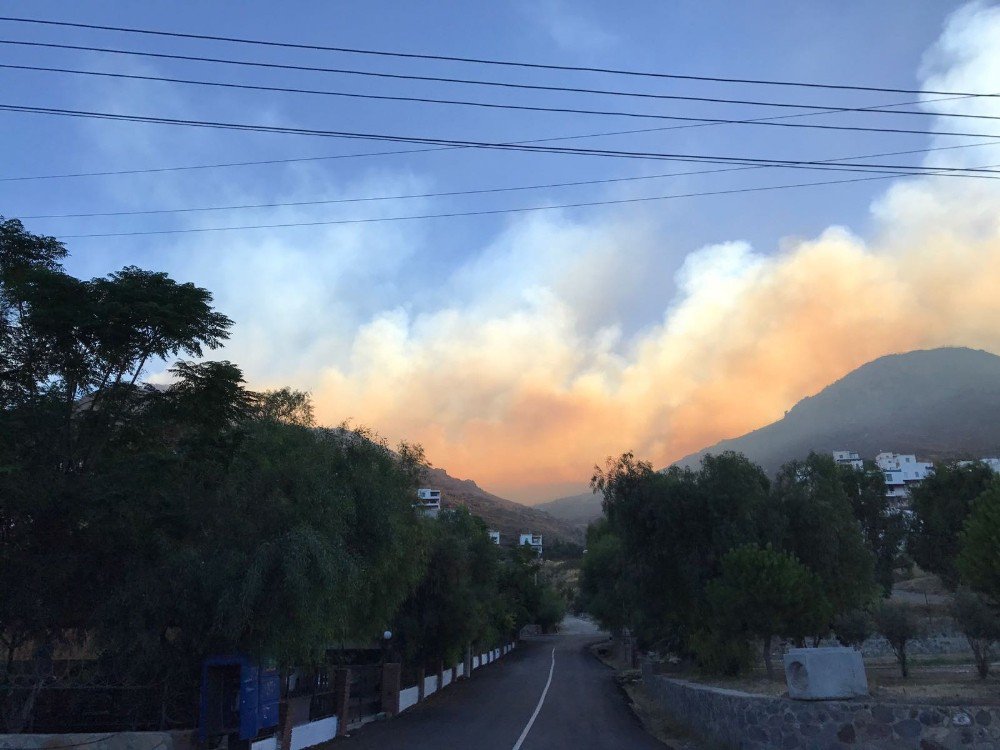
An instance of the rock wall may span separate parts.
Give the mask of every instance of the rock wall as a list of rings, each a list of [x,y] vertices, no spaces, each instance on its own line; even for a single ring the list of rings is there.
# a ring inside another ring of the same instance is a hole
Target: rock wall
[[[694,734],[723,747],[744,750],[857,748],[861,750],[952,750],[966,747],[978,750],[1000,750],[1000,705],[987,706],[883,703],[870,699],[805,702],[711,687],[654,674],[651,663],[645,661],[642,666],[644,689],[665,713]]]

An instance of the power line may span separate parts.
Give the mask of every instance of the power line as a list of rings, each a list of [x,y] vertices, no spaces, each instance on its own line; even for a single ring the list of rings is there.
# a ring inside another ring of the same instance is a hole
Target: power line
[[[460,149],[460,145],[440,147],[396,150],[275,159],[172,166],[40,175],[25,175],[0,178],[0,182],[45,180],[163,173],[254,166],[296,163],[430,152]],[[979,143],[914,149],[826,160],[834,162],[855,158],[878,158],[901,155],[920,154],[936,151],[961,149],[995,145],[998,141],[987,141]],[[605,132],[511,142],[515,144],[530,144],[664,131],[672,128],[659,128]],[[700,174],[700,171],[682,174]],[[753,169],[758,167],[745,167]]]
[[[210,169],[280,164],[406,154],[435,152],[466,148],[462,146],[441,146],[437,147],[317,156],[204,164],[132,169],[128,170],[113,170],[41,175],[28,175],[8,177],[0,177],[0,182],[113,176]],[[699,126],[668,126],[662,127],[600,132],[576,135],[560,136],[538,139],[511,141],[515,145],[521,145],[556,142],[625,135],[642,134]],[[987,144],[967,144],[946,148],[961,148]],[[906,151],[893,153],[892,155],[910,153]],[[785,117],[796,117],[803,116],[797,114]]]
[[[629,204],[685,198],[759,192],[889,179],[906,174],[899,174],[791,184],[654,196],[564,204],[430,214],[302,222],[160,230],[62,235],[61,239],[103,238],[235,231],[378,223],[508,214],[534,212],[574,208]]]
[[[698,170],[626,177],[609,178],[520,186],[432,192],[425,193],[372,196],[317,200],[166,209],[31,215],[19,215],[24,220],[110,217],[193,213],[251,209],[296,207],[398,200],[464,196],[595,185],[634,182],[673,177],[690,176],[771,168],[762,166],[739,166],[708,170]],[[975,144],[941,147],[847,157],[824,160],[825,163],[908,154],[996,145],[996,141]]]
[[[473,107],[504,110],[620,117],[715,124],[766,125],[776,126],[916,134],[965,136],[987,134],[969,134],[957,132],[827,125],[808,123],[787,124],[756,120],[699,117],[614,110],[600,110],[565,107],[542,106],[411,96],[349,92],[302,88],[201,80],[148,75],[0,63],[0,69],[55,73],[179,84],[244,90],[327,96],[366,100],[416,103]],[[900,110],[829,107],[827,112],[865,112],[870,113],[935,116],[935,113],[916,110]],[[1000,120],[1000,116],[986,115],[968,115],[975,119]],[[815,111],[823,108],[810,107]]]
[[[273,87],[148,76],[136,74],[127,74],[4,64],[3,68],[25,69],[144,80],[245,89],[328,95],[364,99],[406,101],[502,109],[626,117],[687,122],[703,125],[754,125],[759,126],[839,131],[908,134],[928,136],[973,137],[1000,137],[996,134],[886,127],[837,125],[813,123],[791,123],[782,121],[792,116],[742,119],[698,117],[617,111],[543,107],[479,102],[464,100],[446,100],[417,97],[409,97]],[[817,114],[856,111],[875,111],[875,108],[835,108],[808,114]],[[1000,119],[1000,117],[983,115],[983,119]]]
[[[971,173],[991,171],[972,168],[915,167],[903,165],[861,164],[854,163],[833,167],[820,161],[767,159],[750,157],[737,157],[668,153],[544,146],[411,136],[301,128],[286,126],[270,126],[250,124],[122,114],[5,104],[0,104],[0,111],[99,119],[117,121],[172,125],[251,132],[393,142],[494,150],[506,150],[527,152],[663,160],[700,163],[743,164],[761,164],[810,169],[833,169],[842,171],[903,170],[917,174],[942,172]],[[979,137],[1000,138],[1000,135],[979,134]]]
[[[879,86],[836,84],[768,79],[756,79],[676,74],[612,68],[535,63],[531,62],[407,52],[345,47],[199,34],[42,19],[0,16],[0,21],[29,24],[108,31],[163,37],[213,41],[279,48],[333,52],[369,56],[427,60],[557,71],[598,73],[649,78],[758,85],[781,86],[892,93],[995,97],[1000,95],[993,93],[926,90]]]
[[[838,107],[797,103],[649,93],[614,90],[518,83],[513,82],[366,71],[351,69],[240,60],[77,45],[0,39],[0,44],[62,49],[154,58],[211,63],[262,68],[352,75],[387,79],[453,83],[523,90],[601,95],[647,99],[729,104],[813,110],[812,114],[844,112],[874,113],[979,119],[1000,119],[996,116],[961,113],[938,113],[921,110],[900,110],[892,108],[923,103],[975,98],[975,95],[963,95],[895,104],[865,107]],[[96,75],[117,75],[108,73],[27,66],[5,65],[1,67]],[[146,80],[158,80],[181,83],[201,83],[205,85],[226,85],[236,88],[260,88],[255,86],[232,84],[211,84],[206,82],[152,77],[145,77]],[[263,89],[282,92],[339,95],[335,93],[279,87],[267,87]],[[143,77],[116,74],[121,77]]]

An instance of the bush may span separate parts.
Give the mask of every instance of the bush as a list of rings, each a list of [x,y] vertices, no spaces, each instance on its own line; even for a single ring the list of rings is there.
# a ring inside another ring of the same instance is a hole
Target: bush
[[[886,602],[875,612],[874,621],[876,629],[889,643],[900,666],[902,677],[908,677],[907,646],[908,642],[921,634],[922,630],[919,620],[910,607],[898,603]]]
[[[720,633],[719,631],[703,628],[693,633],[690,638],[689,645],[700,668],[709,673],[730,676],[738,675],[747,671],[752,667],[756,656],[753,646],[748,639]]]
[[[873,623],[869,613],[861,609],[855,609],[837,615],[833,621],[833,629],[838,641],[845,646],[852,646],[860,648],[862,644],[872,633]]]
[[[956,595],[952,610],[952,614],[959,628],[966,637],[973,653],[979,676],[984,679],[988,676],[996,644],[1000,639],[1000,619],[995,611],[979,595],[967,590],[960,590]]]
[[[980,495],[973,504],[971,513],[966,521],[961,540],[961,549],[957,563],[963,582],[983,595],[992,606],[1000,608],[1000,556],[997,552],[1000,541],[1000,482]]]
[[[800,640],[824,631],[829,620],[829,606],[823,594],[818,578],[789,554],[772,549],[746,545],[730,551],[722,560],[722,574],[708,584],[706,594],[714,628],[737,637],[761,639],[763,660],[769,679],[773,676],[771,657],[772,644],[774,637],[785,637]]]

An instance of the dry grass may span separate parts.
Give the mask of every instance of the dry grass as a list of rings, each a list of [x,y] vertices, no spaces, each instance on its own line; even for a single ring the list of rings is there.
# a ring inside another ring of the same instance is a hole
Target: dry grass
[[[1000,663],[993,666],[994,672],[985,680],[979,678],[968,654],[949,654],[930,656],[911,656],[910,661],[910,674],[907,679],[902,677],[895,659],[891,656],[864,660],[871,695],[887,701],[943,702],[1000,705]],[[776,676],[769,681],[761,668],[747,675],[732,678],[701,674],[695,671],[670,675],[704,684],[761,695],[779,696],[788,693],[779,662],[776,658]]]

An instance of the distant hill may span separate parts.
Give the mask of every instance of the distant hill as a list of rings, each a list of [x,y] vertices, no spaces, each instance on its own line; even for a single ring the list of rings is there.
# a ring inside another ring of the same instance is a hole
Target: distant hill
[[[581,530],[585,530],[587,525],[602,514],[602,495],[589,492],[565,497],[538,504],[534,507],[539,510],[544,511],[561,520]]]
[[[487,492],[471,480],[463,480],[452,477],[443,469],[432,468],[425,471],[423,481],[427,487],[442,490],[442,505],[446,507],[465,506],[474,514],[484,519],[492,529],[500,530],[503,539],[508,540],[523,532],[533,532],[549,539],[557,539],[565,542],[582,543],[583,537],[581,529],[564,520],[558,519],[546,512],[502,498]]]
[[[730,450],[745,454],[773,476],[784,462],[807,456],[810,451],[855,450],[867,459],[882,451],[913,453],[923,460],[939,460],[1000,455],[1000,357],[984,351],[962,348],[941,348],[885,356],[864,365],[812,396],[799,401],[782,419],[743,436],[722,441],[676,462],[683,466],[696,466],[705,454]],[[585,493],[535,506],[580,527],[600,515],[600,499]]]
[[[865,364],[813,396],[801,400],[780,420],[738,438],[723,441],[676,462],[681,465],[696,465],[705,454],[731,450],[745,454],[772,475],[788,460],[805,457],[810,451],[825,452],[841,449],[858,451],[864,459],[883,451],[914,453],[924,460],[942,460],[1000,454],[1000,357],[984,351],[961,348],[941,348],[886,356]]]

